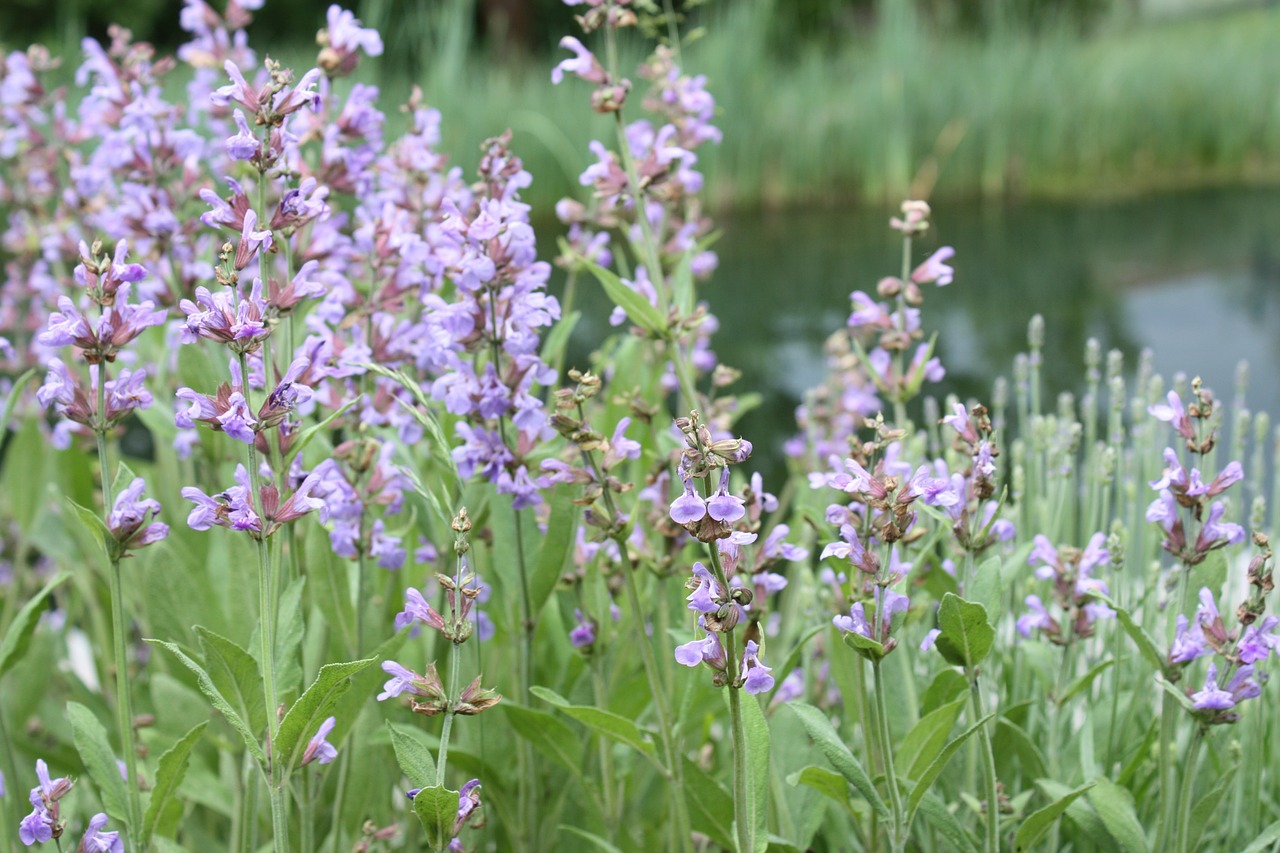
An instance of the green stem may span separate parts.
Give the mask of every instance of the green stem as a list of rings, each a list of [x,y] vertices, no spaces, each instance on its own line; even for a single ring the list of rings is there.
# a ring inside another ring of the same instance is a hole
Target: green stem
[[[121,572],[116,543],[107,544],[110,567],[108,577],[116,683],[116,705],[118,732],[126,766],[127,778],[126,782],[129,840],[141,851],[145,851],[146,845],[142,843],[142,812],[137,767],[137,749],[133,724],[134,716],[128,678],[128,648]],[[105,365],[99,365],[97,389],[98,398],[96,440],[103,494],[104,516],[108,522],[114,505],[113,486],[107,452],[105,394],[106,374]]]
[[[313,821],[314,809],[314,774],[305,772],[303,782],[303,795],[301,803],[300,829],[301,849],[305,851],[315,850]]]
[[[683,769],[673,715],[668,703],[668,694],[662,682],[650,640],[644,633],[644,618],[641,601],[635,577],[636,567],[631,558],[627,538],[621,530],[614,530],[610,535],[618,548],[623,564],[624,587],[628,605],[641,635],[638,643],[644,669],[658,720],[658,728],[663,747],[668,776],[671,783],[670,798],[673,815],[673,827],[679,849],[685,853],[693,853],[690,823],[684,792]],[[612,521],[620,518],[612,494],[607,488],[601,497]],[[582,451],[583,457],[595,474],[598,483],[605,481],[593,452]],[[659,601],[659,607],[665,607],[665,601]]]
[[[889,727],[886,694],[880,660],[872,661],[876,714],[876,727],[882,764],[886,775],[886,784],[889,790],[894,823],[890,833],[891,846],[895,853],[904,850],[905,840],[904,812],[893,757],[891,732]]]
[[[745,730],[742,718],[740,688],[729,685],[729,698],[733,747],[734,791],[734,813],[738,853],[754,853],[754,821],[751,816],[748,803]],[[730,665],[734,666],[735,657],[731,654],[729,658]]]
[[[1198,754],[1205,736],[1205,726],[1197,725],[1188,748],[1186,761],[1183,771],[1182,785],[1178,810],[1179,820],[1177,839],[1177,850],[1181,853],[1191,853],[1194,847],[1190,834],[1190,824],[1192,808],[1192,797],[1194,792]]]
[[[1168,850],[1173,837],[1173,827],[1175,819],[1173,807],[1174,793],[1174,764],[1172,756],[1176,738],[1176,723],[1179,706],[1176,698],[1165,691],[1162,697],[1160,730],[1158,750],[1158,769],[1160,784],[1159,817],[1154,850]]]
[[[436,788],[445,786],[446,769],[451,732],[455,711],[454,706],[458,699],[460,660],[460,646],[456,643],[451,643],[447,694],[449,706],[445,711],[437,758],[436,775]]]
[[[981,743],[986,799],[986,819],[985,850],[989,853],[999,853],[999,805],[997,789],[997,781],[993,750],[989,727],[983,724],[979,732]],[[984,715],[985,703],[977,673],[973,671],[970,675],[970,698],[975,721],[982,719]]]

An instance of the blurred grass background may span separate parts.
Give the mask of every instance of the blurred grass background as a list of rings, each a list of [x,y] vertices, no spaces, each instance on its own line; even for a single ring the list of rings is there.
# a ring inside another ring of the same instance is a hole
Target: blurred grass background
[[[686,68],[706,75],[718,102],[724,144],[701,154],[710,197],[717,208],[745,209],[889,202],[909,194],[937,199],[1096,198],[1205,186],[1280,184],[1280,10],[1274,3],[1196,0],[705,0],[687,9],[680,2]],[[444,115],[444,145],[466,169],[474,165],[480,141],[510,126],[536,181],[530,198],[540,209],[572,190],[589,157],[584,140],[610,134],[609,121],[589,112],[587,86],[575,80],[554,88],[548,79],[560,36],[579,32],[561,0],[365,0],[350,4],[367,25],[379,28],[388,46],[384,58],[363,64],[359,77],[383,86],[391,133],[400,117],[388,106],[404,100],[415,83]],[[39,39],[76,64],[79,38],[86,32],[101,37],[114,19],[168,52],[183,41],[173,0],[57,0],[7,0],[0,9],[0,32],[7,50]],[[314,0],[269,0],[250,30],[252,45],[301,67],[309,67],[327,3]],[[627,69],[644,55],[640,38],[624,42]]]

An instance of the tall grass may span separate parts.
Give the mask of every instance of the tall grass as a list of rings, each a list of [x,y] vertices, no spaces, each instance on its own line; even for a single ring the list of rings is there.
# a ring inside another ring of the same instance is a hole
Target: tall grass
[[[768,23],[773,0],[742,0],[711,6],[705,17],[707,36],[683,47],[686,67],[707,75],[721,107],[724,144],[703,159],[712,197],[719,206],[747,207],[876,202],[929,193],[936,197],[1093,197],[1218,184],[1280,181],[1280,51],[1280,9],[1252,9],[1214,16],[1114,26],[1106,34],[1085,38],[1062,31],[1034,35],[1010,33],[979,39],[932,32],[902,4],[889,4],[875,31],[854,34],[836,51],[800,46],[790,55],[771,43]],[[469,151],[473,142],[511,127],[537,180],[531,197],[541,206],[570,189],[590,155],[572,140],[608,133],[608,122],[579,110],[580,91],[550,85],[547,61],[497,60],[451,43],[469,31],[447,16],[421,18],[422,73],[393,72],[380,82],[392,95],[416,83],[444,113],[445,148]]]

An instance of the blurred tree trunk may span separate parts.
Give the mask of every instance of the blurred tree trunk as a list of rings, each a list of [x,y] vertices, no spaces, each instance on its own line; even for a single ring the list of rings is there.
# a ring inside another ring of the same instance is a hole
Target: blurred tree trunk
[[[481,11],[483,32],[490,48],[497,56],[528,55],[533,49],[534,12],[532,0],[481,0]]]

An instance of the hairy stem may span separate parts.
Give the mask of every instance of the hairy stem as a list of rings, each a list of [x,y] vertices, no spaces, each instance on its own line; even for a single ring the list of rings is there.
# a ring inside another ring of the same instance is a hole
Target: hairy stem
[[[986,800],[986,816],[985,849],[988,853],[999,853],[1000,838],[999,833],[999,806],[994,755],[989,728],[985,723],[978,732],[980,737]],[[975,722],[984,716],[985,703],[981,686],[976,672],[970,674],[970,699]]]
[[[876,715],[877,740],[879,741],[882,762],[886,776],[886,782],[889,792],[894,824],[891,830],[891,846],[894,851],[901,851],[904,846],[904,812],[893,758],[892,737],[888,722],[887,699],[880,660],[872,662]]]

